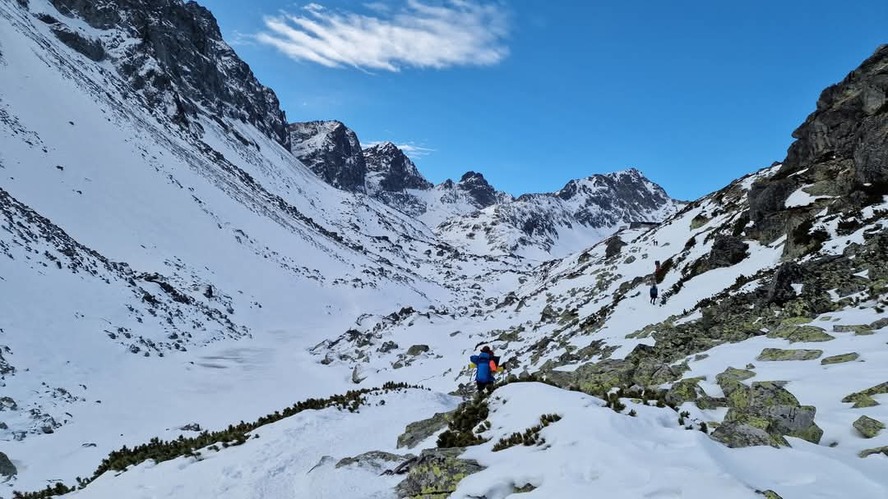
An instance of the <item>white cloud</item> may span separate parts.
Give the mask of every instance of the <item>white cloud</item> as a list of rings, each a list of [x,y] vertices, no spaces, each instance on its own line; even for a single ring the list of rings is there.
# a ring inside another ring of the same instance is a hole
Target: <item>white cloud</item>
[[[407,143],[395,144],[395,146],[405,153],[409,158],[414,159],[427,156],[436,151],[436,149],[421,146],[411,142],[412,143]],[[370,147],[387,142],[388,141],[375,141],[364,144],[364,147]]]
[[[411,144],[396,144],[398,148],[402,150],[408,157],[414,158],[418,158],[427,156],[435,151],[435,149],[428,148]]]
[[[509,54],[504,41],[508,34],[508,15],[499,5],[479,4],[472,0],[450,0],[440,5],[430,5],[417,0],[408,0],[401,8],[384,10],[379,2],[370,4],[372,15],[328,9],[314,2],[304,7],[302,14],[283,13],[264,18],[265,30],[256,35],[256,40],[276,48],[293,59],[314,62],[329,67],[353,67],[369,70],[399,71],[402,67],[439,68],[466,65],[491,65],[499,62]]]

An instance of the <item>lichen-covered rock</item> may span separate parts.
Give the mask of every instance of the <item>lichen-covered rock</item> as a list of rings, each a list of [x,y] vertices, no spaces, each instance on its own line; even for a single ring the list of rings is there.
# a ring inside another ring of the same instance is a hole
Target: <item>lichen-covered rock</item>
[[[761,442],[757,432],[751,432],[747,427],[756,428],[769,436],[768,445],[787,445],[784,436],[798,437],[818,444],[823,432],[813,421],[817,410],[812,406],[801,406],[796,398],[783,387],[784,382],[754,382],[750,388],[729,376],[723,376],[720,381],[729,409],[718,433],[713,433],[716,439],[732,446],[739,446],[745,440]],[[749,445],[762,445],[760,442]]]
[[[397,447],[413,448],[421,442],[441,430],[447,427],[452,413],[437,413],[430,418],[408,424],[403,434],[400,435],[397,440]]]
[[[481,471],[483,467],[473,460],[465,460],[458,457],[463,452],[465,448],[449,448],[445,449],[429,449],[423,450],[420,456],[410,467],[406,478],[396,486],[396,491],[399,498],[445,498],[455,491],[460,481],[466,476]]]
[[[796,342],[820,342],[833,340],[834,337],[826,333],[825,330],[819,327],[807,325],[783,325],[766,335],[771,338],[783,338],[788,340],[793,343]]]
[[[885,382],[862,391],[853,393],[843,398],[841,402],[849,403],[853,402],[854,404],[853,408],[861,408],[879,405],[877,401],[871,397],[874,395],[884,394],[888,393],[888,382]]]
[[[409,347],[406,353],[411,356],[417,356],[421,354],[429,351],[430,349],[428,345],[421,344],[419,345],[413,345]]]
[[[849,362],[859,359],[859,354],[855,352],[850,353],[842,354],[826,357],[821,360],[821,364],[826,365],[842,363]]]
[[[729,422],[719,425],[710,435],[711,438],[732,448],[769,445],[776,446],[771,436],[765,430],[744,423],[734,422]]]
[[[884,447],[873,448],[864,450],[859,453],[859,457],[864,458],[874,454],[883,454],[888,456],[888,446],[882,446]]]
[[[0,451],[0,476],[9,478],[17,474],[17,470],[7,455]]]
[[[756,373],[748,369],[738,369],[733,367],[729,367],[724,371],[715,376],[717,383],[721,384],[730,380],[741,381],[754,377]]]
[[[886,427],[884,423],[864,415],[857,419],[852,425],[864,438],[873,438],[882,430]]]
[[[683,379],[673,384],[667,391],[665,395],[665,400],[669,403],[675,405],[679,405],[685,402],[693,401],[697,401],[699,397],[706,394],[699,388],[698,383],[706,378],[703,377],[695,377],[693,378]]]
[[[764,361],[782,361],[805,360],[811,360],[819,358],[823,354],[823,350],[809,349],[791,349],[787,350],[774,348],[764,348],[757,358],[757,360]]]
[[[339,468],[347,466],[356,466],[367,469],[377,474],[380,474],[396,465],[405,461],[417,457],[411,454],[402,455],[394,454],[382,451],[371,451],[352,457],[347,457],[342,459],[336,463],[335,468]]]

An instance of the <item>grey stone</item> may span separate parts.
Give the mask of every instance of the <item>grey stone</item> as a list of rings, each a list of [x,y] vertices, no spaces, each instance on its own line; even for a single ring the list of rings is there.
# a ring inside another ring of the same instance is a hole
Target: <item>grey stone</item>
[[[407,349],[406,354],[412,356],[417,356],[430,350],[429,345],[420,344],[418,345],[413,345]]]
[[[0,451],[0,476],[3,476],[9,478],[17,474],[17,470],[16,468],[6,454]]]
[[[408,424],[404,432],[397,438],[397,448],[405,447],[411,449],[437,432],[446,428],[449,423],[451,412],[445,413],[437,413],[430,418]]]
[[[734,422],[729,422],[719,425],[710,435],[711,438],[732,448],[769,445],[775,447],[775,443],[769,434],[763,430],[744,423]]]

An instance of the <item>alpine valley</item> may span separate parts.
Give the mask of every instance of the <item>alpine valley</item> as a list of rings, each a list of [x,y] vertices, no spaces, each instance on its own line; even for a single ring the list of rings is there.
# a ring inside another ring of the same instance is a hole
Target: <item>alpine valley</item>
[[[477,170],[434,186],[397,145],[364,143],[341,121],[288,122],[273,91],[263,86],[223,39],[212,13],[196,3],[177,0],[2,0],[0,12],[0,497],[167,498],[347,498],[448,497],[771,498],[888,497],[888,197],[888,46],[881,47],[841,82],[824,90],[813,112],[798,129],[785,159],[692,202],[674,200],[636,169],[572,180],[557,192],[513,196],[495,189]],[[492,395],[477,397],[467,357],[490,344],[505,368]],[[653,304],[647,294],[652,280],[661,292]]]

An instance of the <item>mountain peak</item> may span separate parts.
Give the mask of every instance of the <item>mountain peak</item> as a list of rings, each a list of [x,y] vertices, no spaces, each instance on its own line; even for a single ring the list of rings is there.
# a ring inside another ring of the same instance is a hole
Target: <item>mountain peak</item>
[[[367,168],[359,141],[355,133],[338,120],[291,123],[287,127],[291,152],[317,175],[327,183],[343,190],[355,192],[364,192]]]
[[[468,193],[476,205],[480,208],[484,208],[497,203],[498,199],[497,193],[494,189],[481,174],[473,171],[467,171],[461,178],[456,187]]]
[[[368,188],[391,192],[398,192],[408,189],[428,190],[434,185],[424,178],[415,165],[403,151],[391,142],[386,141],[369,146],[362,151],[367,166],[368,176]]]

